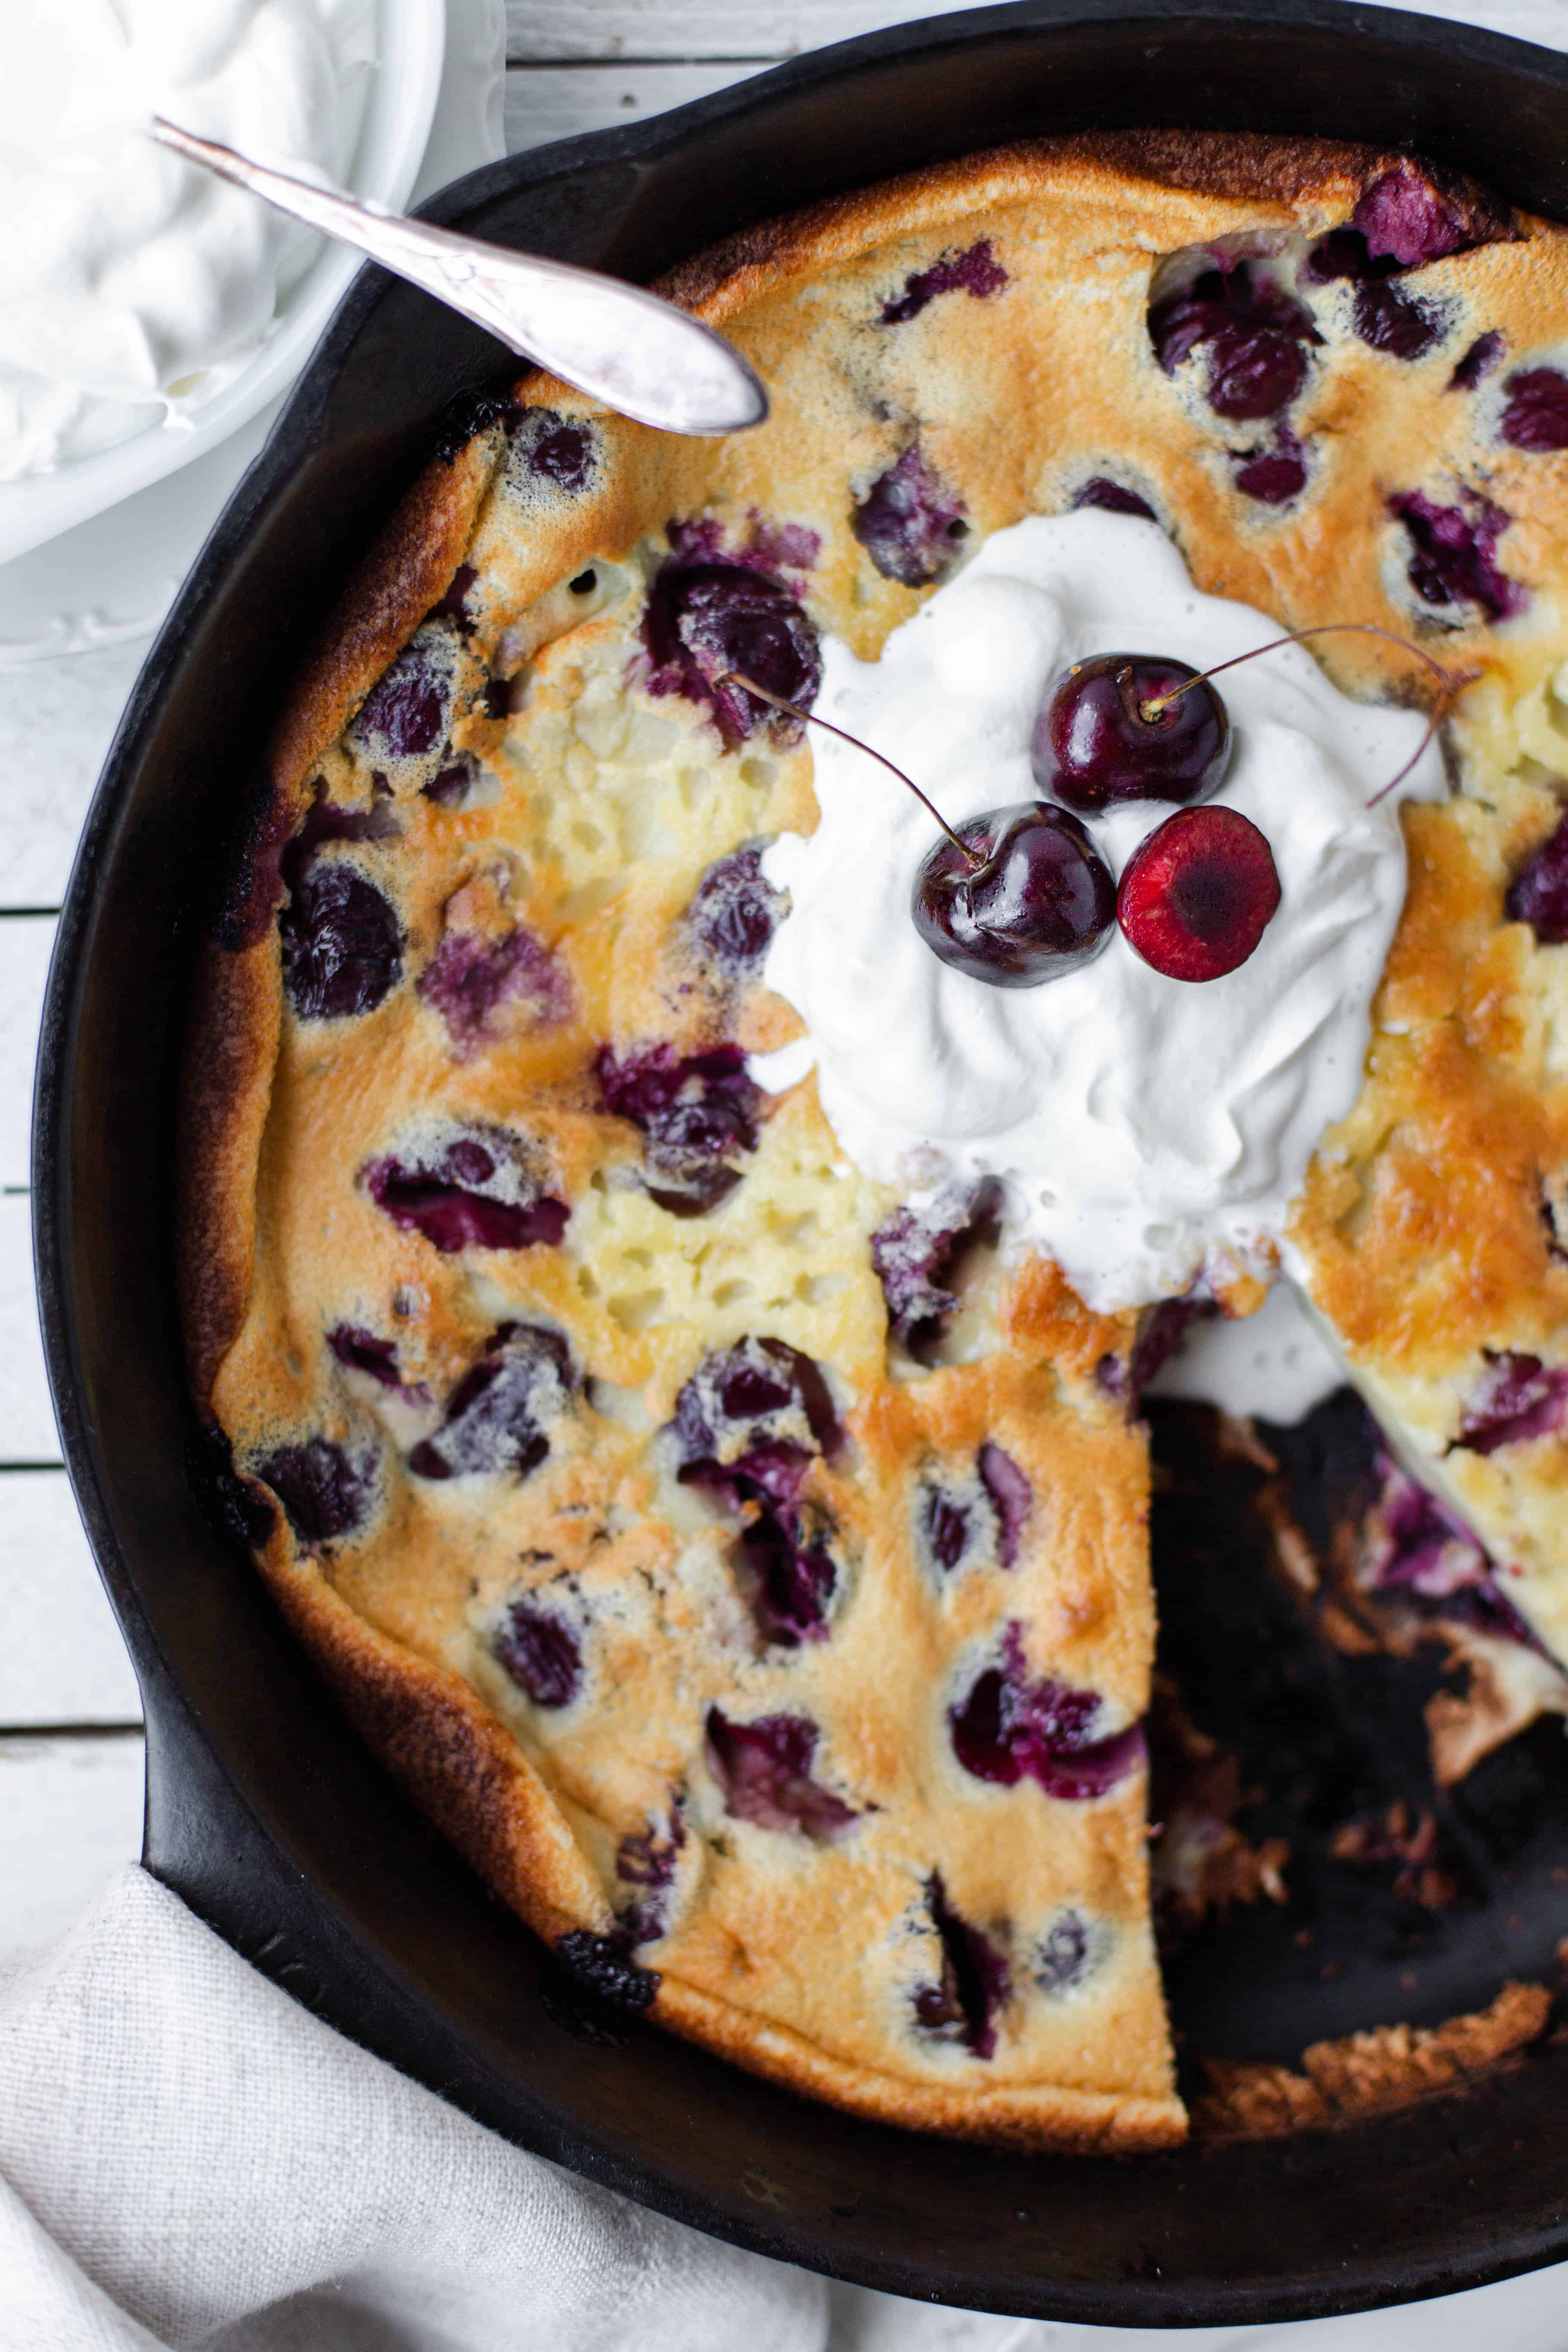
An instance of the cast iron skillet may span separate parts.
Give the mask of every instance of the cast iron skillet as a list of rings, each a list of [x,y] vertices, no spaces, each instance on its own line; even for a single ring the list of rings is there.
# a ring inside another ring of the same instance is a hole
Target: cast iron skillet
[[[897,2133],[795,2099],[647,2027],[605,2047],[570,2031],[529,1936],[418,1819],[352,1736],[248,1567],[214,1533],[186,1475],[191,1438],[169,1275],[172,1100],[190,948],[283,684],[340,580],[426,455],[444,404],[504,364],[479,333],[373,269],[359,278],[263,454],[236,492],[148,658],[97,790],[70,884],[47,999],[35,1117],[36,1242],[46,1346],[66,1456],[100,1565],[139,1669],[149,1726],[145,1862],[238,1949],[331,2022],[519,2142],[687,2222],[764,2252],[917,2297],[1100,2324],[1194,2326],[1311,2316],[1441,2294],[1568,2256],[1568,2045],[1476,2089],[1352,2131],[1132,2162],[1028,2160]],[[1100,124],[1304,131],[1414,148],[1467,169],[1535,210],[1568,218],[1568,60],[1531,46],[1402,14],[1300,0],[1027,0],[850,41],[648,123],[561,144],[476,173],[426,209],[496,238],[644,278],[759,215],[1009,137]],[[1540,1973],[1563,1927],[1536,1899],[1552,1874],[1533,1865],[1440,1983],[1416,1995],[1349,1968],[1340,2000],[1286,1980],[1247,2009],[1242,2045],[1291,2058],[1314,2034],[1487,2000],[1510,1968]],[[1210,1986],[1208,2046],[1226,2027]]]

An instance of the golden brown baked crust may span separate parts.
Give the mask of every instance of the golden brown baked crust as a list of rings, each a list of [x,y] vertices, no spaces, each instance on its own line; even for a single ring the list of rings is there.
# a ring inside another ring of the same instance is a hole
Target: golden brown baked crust
[[[1338,225],[1395,158],[1323,142],[1131,133],[1011,147],[763,225],[674,273],[669,290],[735,337],[773,387],[773,420],[742,441],[677,444],[600,414],[558,382],[530,380],[525,408],[432,467],[374,553],[281,721],[234,910],[200,980],[188,1064],[180,1266],[194,1389],[252,1484],[288,1445],[325,1444],[374,1498],[368,1519],[313,1528],[274,1509],[261,1564],[281,1604],[372,1745],[497,1890],[543,1934],[625,1948],[627,1843],[669,1868],[673,1912],[639,1937],[663,2021],[759,2072],[889,2121],[1045,2147],[1154,2147],[1181,2136],[1150,1937],[1140,1773],[1070,1801],[960,1774],[944,1717],[1015,1624],[1018,1672],[1100,1697],[1111,1738],[1145,1709],[1152,1636],[1142,1442],[1096,1374],[1128,1356],[1130,1322],[1090,1318],[1049,1266],[980,1282],[955,1321],[952,1360],[921,1371],[893,1350],[870,1241],[900,1204],[841,1167],[809,1081],[766,1116],[742,1185],[700,1220],[667,1214],[640,1177],[637,1132],[606,1114],[592,1076],[599,1045],[772,1047],[793,1034],[787,1007],[692,967],[674,944],[701,877],[748,839],[813,822],[809,753],[772,735],[726,749],[700,707],[637,684],[639,616],[671,524],[705,527],[722,557],[774,564],[814,620],[869,656],[925,592],[869,561],[852,509],[916,448],[978,534],[1070,503],[1093,475],[1134,489],[1175,533],[1199,585],[1307,624],[1348,616],[1428,629],[1387,499],[1479,481],[1510,516],[1507,569],[1533,587],[1535,620],[1500,635],[1463,605],[1443,614],[1449,643],[1481,672],[1464,745],[1490,778],[1513,711],[1544,698],[1562,649],[1553,584],[1568,576],[1568,460],[1486,444],[1447,373],[1483,328],[1529,353],[1568,331],[1568,240],[1455,184],[1443,194],[1477,244],[1416,273],[1446,334],[1414,364],[1340,331],[1294,410],[1307,484],[1281,508],[1237,488],[1248,442],[1152,362],[1145,321],[1152,274],[1167,256],[1246,235],[1307,239]],[[1533,777],[1510,783],[1500,835],[1470,799],[1411,821],[1415,887],[1384,1001],[1437,990],[1434,1032],[1385,1048],[1443,1144],[1488,1300],[1519,1303],[1542,1263],[1522,1234],[1516,1185],[1557,1113],[1454,1045],[1464,1019],[1506,1023],[1523,982],[1496,966],[1505,855],[1545,830],[1551,796]],[[831,1370],[847,1458],[813,1440],[802,1493],[842,1551],[833,1639],[755,1655],[735,1633],[731,1523],[702,1515],[647,1439],[762,1313],[767,1335]],[[297,1018],[280,981],[280,857],[316,803],[361,824],[342,862],[395,901],[402,981],[356,1020]],[[448,1254],[384,1212],[366,1185],[423,1105],[473,1140],[528,1116],[528,1182],[573,1210],[566,1246]],[[521,1314],[556,1333],[590,1379],[550,1423],[547,1460],[479,1511],[400,1469]],[[732,1809],[713,1767],[712,1709],[757,1723],[789,1693],[826,1739],[806,1777],[854,1822],[794,1838]],[[973,1466],[997,1444],[1051,1509],[1051,1543],[936,1577],[910,1515],[923,1478],[953,1478],[984,1521]],[[1360,1362],[1391,1330],[1358,1306],[1367,1281],[1409,1289],[1408,1214],[1345,1272],[1343,1204],[1321,1203],[1350,1149],[1314,1174],[1298,1239],[1317,1297]],[[430,766],[374,751],[363,702],[423,624],[453,685],[439,757],[500,789],[430,798]],[[512,940],[521,907],[546,954],[527,1021],[494,1003],[466,1029],[406,984],[456,939],[472,963]],[[497,1660],[507,1613],[546,1590],[596,1658],[588,1702],[532,1698]],[[996,304],[952,292],[883,331],[891,299],[958,246],[989,246],[1007,281]],[[1351,689],[1418,695],[1420,666],[1351,637],[1325,647],[1325,666]],[[996,2053],[981,2053],[992,2009],[948,1983],[963,1953],[1005,1948],[1011,1993]],[[331,1355],[331,1332],[384,1339],[395,1315],[394,1378]],[[534,462],[542,415],[584,447],[578,481]],[[1100,1955],[1084,1979],[1057,1971],[1060,1930]],[[1367,1155],[1397,1159],[1399,1116],[1372,1119]],[[583,618],[565,585],[593,577]]]
[[[1313,231],[1347,218],[1363,189],[1405,160],[1400,152],[1308,138],[1270,139],[1249,133],[1132,130],[1083,132],[1049,140],[1018,142],[918,171],[754,225],[675,268],[658,284],[670,299],[719,322],[779,278],[814,274],[877,246],[934,225],[945,229],[995,205],[1059,192],[1114,196],[1121,185],[1241,204],[1247,207],[1247,225],[1290,226]],[[1518,232],[1513,211],[1471,180],[1424,165],[1477,243],[1512,238]],[[1274,207],[1278,220],[1265,224],[1259,206]],[[1145,249],[1173,251],[1174,243]]]
[[[204,1414],[209,1411],[213,1379],[244,1318],[254,1248],[255,1169],[277,1052],[281,986],[274,918],[282,894],[278,856],[300,823],[311,769],[449,581],[461,558],[499,452],[500,433],[491,429],[425,472],[412,488],[348,585],[320,646],[279,719],[260,780],[249,830],[214,939],[204,942],[193,978],[177,1146],[176,1273],[193,1394]]]

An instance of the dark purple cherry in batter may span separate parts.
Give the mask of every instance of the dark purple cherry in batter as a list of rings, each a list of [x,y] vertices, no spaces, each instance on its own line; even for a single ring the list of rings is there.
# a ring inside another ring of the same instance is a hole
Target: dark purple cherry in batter
[[[1231,736],[1226,709],[1215,688],[1190,666],[1173,657],[1110,652],[1073,664],[1058,681],[1036,724],[1031,746],[1033,774],[1042,791],[1080,814],[1093,815],[1124,802],[1148,801],[1190,803],[1209,798],[1222,782],[1230,756]]]

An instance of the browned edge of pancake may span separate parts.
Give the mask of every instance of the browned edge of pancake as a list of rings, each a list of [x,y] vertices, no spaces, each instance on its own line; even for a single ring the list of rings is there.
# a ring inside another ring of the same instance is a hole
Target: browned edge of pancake
[[[405,496],[353,577],[282,711],[268,750],[226,900],[198,950],[187,1013],[176,1140],[175,1254],[178,1293],[192,1392],[204,1421],[210,1423],[213,1380],[244,1322],[254,1260],[256,1168],[269,1099],[281,1017],[281,958],[276,915],[285,895],[278,869],[281,852],[304,814],[306,787],[317,761],[453,578],[500,452],[501,433],[493,425],[481,430],[453,458],[432,461]]]
[[[758,223],[695,256],[658,280],[658,291],[709,320],[730,315],[763,285],[855,255],[891,236],[952,216],[963,210],[1010,194],[1027,194],[1047,168],[1078,163],[1090,178],[1117,177],[1225,200],[1255,201],[1283,210],[1326,208],[1342,221],[1363,188],[1394,165],[1413,159],[1458,211],[1475,242],[1510,240],[1521,233],[1514,211],[1479,184],[1405,152],[1310,138],[1273,139],[1249,133],[1129,130],[1016,142],[917,171]]]
[[[316,1660],[356,1729],[393,1776],[491,1888],[548,1944],[574,1928],[613,1931],[616,1920],[547,1789],[516,1741],[458,1675],[432,1665],[366,1623],[336,1593],[313,1561],[295,1557],[279,1525],[260,1564],[289,1626]],[[1134,2154],[1173,2147],[1185,2137],[1185,2117],[1178,2100],[1085,2092],[1050,2085],[994,2089],[961,2084],[921,2085],[836,2059],[798,2035],[667,1977],[659,1979],[650,2014],[665,2026],[754,2074],[873,2120],[996,2145],[1068,2153]]]

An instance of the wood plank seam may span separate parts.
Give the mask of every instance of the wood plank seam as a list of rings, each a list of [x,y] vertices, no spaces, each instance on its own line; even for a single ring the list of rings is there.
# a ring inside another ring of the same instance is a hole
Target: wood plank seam
[[[139,1718],[105,1722],[92,1721],[13,1725],[0,1722],[0,1741],[9,1745],[50,1740],[73,1739],[84,1740],[142,1738],[144,1727]]]
[[[546,76],[560,73],[612,73],[622,70],[650,70],[657,72],[666,68],[734,67],[747,68],[785,62],[787,53],[777,51],[740,52],[713,54],[695,52],[689,54],[617,55],[601,58],[510,57],[507,61],[508,75]]]

